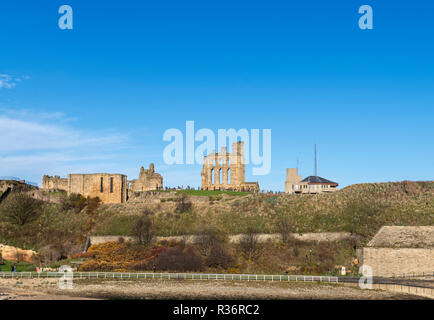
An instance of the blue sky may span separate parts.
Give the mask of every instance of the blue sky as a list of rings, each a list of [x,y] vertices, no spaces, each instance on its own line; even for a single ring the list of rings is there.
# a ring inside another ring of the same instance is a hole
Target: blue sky
[[[140,166],[154,162],[157,171],[163,174],[165,186],[200,185],[200,165],[166,165],[163,160],[163,132],[171,127],[185,131],[185,121],[194,119],[196,128],[225,129],[272,129],[272,170],[267,176],[252,176],[250,166],[246,171],[247,181],[258,181],[263,189],[284,190],[285,168],[294,167],[298,157],[301,176],[313,174],[313,144],[318,144],[318,174],[346,186],[355,183],[405,180],[434,180],[434,169],[434,31],[434,3],[420,0],[410,1],[226,1],[130,1],[29,1],[14,0],[0,3],[0,176],[16,176],[40,183],[44,173],[63,175],[73,172],[125,172],[130,179],[137,178]],[[74,11],[74,30],[58,29],[58,8],[63,4],[70,4]],[[358,29],[358,8],[365,3],[371,5],[374,13],[374,30]]]

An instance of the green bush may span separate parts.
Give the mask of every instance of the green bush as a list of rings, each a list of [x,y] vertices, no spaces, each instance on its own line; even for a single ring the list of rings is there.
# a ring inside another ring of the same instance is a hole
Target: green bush
[[[63,211],[67,211],[72,210],[76,213],[78,213],[82,211],[86,206],[86,198],[79,194],[77,194],[73,193],[66,197],[62,198],[61,203],[61,208]]]

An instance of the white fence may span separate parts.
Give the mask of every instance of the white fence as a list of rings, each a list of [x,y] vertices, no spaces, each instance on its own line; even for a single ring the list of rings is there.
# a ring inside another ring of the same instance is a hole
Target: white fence
[[[287,275],[264,275],[242,274],[211,274],[189,273],[131,273],[109,272],[73,272],[73,279],[133,279],[146,279],[169,280],[226,280],[249,281],[273,281],[286,282],[290,281],[317,282],[321,282],[338,283],[338,277],[330,276]],[[0,278],[57,278],[62,277],[65,273],[57,272],[0,272]]]

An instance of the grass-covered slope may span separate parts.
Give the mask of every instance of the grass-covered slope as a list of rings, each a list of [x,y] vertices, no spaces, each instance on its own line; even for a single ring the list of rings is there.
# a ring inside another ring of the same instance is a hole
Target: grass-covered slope
[[[93,206],[87,206],[85,201],[79,201],[72,199],[59,199],[58,204],[44,202],[37,211],[34,219],[21,226],[12,223],[5,212],[5,204],[0,205],[0,242],[24,248],[38,249],[48,245],[60,246],[67,243],[82,247],[88,234],[105,235],[131,235],[132,226],[145,211],[152,219],[155,236],[164,236],[193,234],[202,226],[214,226],[228,234],[236,234],[243,233],[252,228],[261,233],[279,233],[279,222],[284,220],[289,224],[292,232],[304,233],[308,232],[345,231],[360,235],[368,240],[384,225],[434,225],[434,182],[406,182],[372,183],[353,185],[331,194],[305,195],[224,193],[208,191],[204,192],[182,191],[147,195],[142,202],[129,202],[124,204]],[[66,197],[62,193],[58,197]]]
[[[216,201],[212,191],[207,191],[206,196],[213,197],[214,201],[205,206],[183,212],[178,212],[159,205],[152,207],[154,221],[157,235],[163,236],[189,234],[193,233],[201,225],[214,225],[227,232],[233,234],[245,232],[247,228],[254,226],[259,232],[268,233],[278,232],[278,222],[282,219],[286,219],[290,224],[293,231],[301,233],[310,232],[341,231],[348,231],[366,237],[371,237],[384,225],[434,225],[434,182],[413,182],[406,181],[401,182],[357,184],[347,187],[335,193],[312,195],[285,195],[281,194],[271,195],[255,194],[241,195],[228,195]],[[95,234],[116,234],[129,235],[129,226],[147,206],[146,204],[107,206],[101,210],[99,220],[94,230]],[[175,203],[177,199],[169,199]]]

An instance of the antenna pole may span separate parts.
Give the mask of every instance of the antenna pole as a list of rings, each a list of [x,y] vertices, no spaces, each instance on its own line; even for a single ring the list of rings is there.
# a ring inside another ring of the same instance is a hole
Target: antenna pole
[[[317,156],[316,147],[316,143],[314,146],[314,175],[317,176]]]

